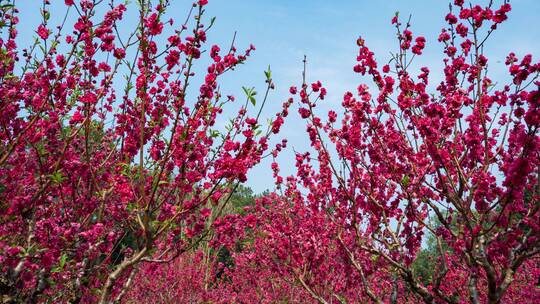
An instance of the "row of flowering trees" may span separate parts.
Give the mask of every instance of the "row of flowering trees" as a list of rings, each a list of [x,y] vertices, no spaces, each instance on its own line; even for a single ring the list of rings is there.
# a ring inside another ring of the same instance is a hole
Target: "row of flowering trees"
[[[488,61],[483,52],[486,40],[506,18],[511,6],[506,2],[496,8],[493,2],[484,7],[456,1],[446,17],[447,25],[437,39],[444,45],[444,78],[436,87],[435,93],[429,93],[429,67],[421,67],[417,74],[410,69],[411,61],[422,54],[426,39],[411,32],[409,21],[403,25],[397,14],[392,21],[396,28],[399,48],[388,64],[380,68],[373,54],[362,40],[358,40],[359,52],[354,72],[370,77],[378,90],[372,96],[368,86],[361,84],[355,93],[348,92],[344,94],[341,124],[337,124],[337,114],[331,111],[326,122],[315,115],[313,109],[324,94],[320,84],[302,85],[300,92],[300,114],[308,121],[307,130],[316,156],[307,153],[297,155],[298,176],[287,185],[287,197],[301,197],[301,203],[326,212],[328,220],[336,226],[334,234],[348,261],[361,277],[364,293],[374,302],[382,302],[385,292],[377,292],[369,281],[369,274],[382,267],[398,281],[394,288],[401,284],[426,303],[439,302],[456,303],[460,301],[499,303],[514,280],[523,263],[540,253],[540,179],[539,129],[540,123],[539,63],[533,63],[530,54],[520,58],[512,53],[505,59],[511,79],[509,83],[495,85],[488,75]],[[427,232],[435,238],[437,254],[431,265],[435,270],[427,286],[415,273],[413,263]],[[463,271],[458,280],[454,277],[457,266]],[[297,184],[308,190],[308,195],[303,195]],[[337,157],[332,157],[331,148],[335,150]]]
[[[14,1],[0,0],[0,292],[3,302],[245,303],[259,302],[338,303],[472,303],[531,302],[540,296],[540,179],[540,64],[529,55],[521,57],[512,53],[507,56],[508,84],[489,78],[484,46],[512,9],[509,3],[491,1],[483,6],[454,1],[438,40],[445,50],[442,82],[430,84],[430,68],[413,69],[427,42],[424,37],[412,34],[410,22],[394,16],[398,47],[386,64],[380,65],[364,40],[358,39],[357,63],[352,70],[369,80],[343,96],[342,107],[319,117],[316,105],[325,101],[326,91],[321,82],[308,83],[305,59],[302,83],[289,89],[291,96],[267,126],[261,124],[261,110],[274,86],[270,69],[265,72],[267,89],[257,110],[254,90],[244,89],[247,96],[225,128],[219,123],[230,116],[235,97],[221,93],[220,78],[243,63],[255,47],[239,53],[234,43],[226,47],[206,44],[214,19],[205,19],[206,0],[195,1],[182,24],[167,18],[170,1],[139,0],[131,5],[101,0],[64,1],[65,16],[53,18],[51,4],[44,0],[35,42],[23,50],[17,37],[18,9]],[[269,137],[279,132],[291,105],[296,103],[313,150],[295,154],[296,175],[282,178],[277,162],[271,163],[277,191],[253,199],[242,186],[248,171],[264,157],[277,157],[287,141],[270,147]],[[131,34],[120,35],[126,15],[137,20]]]
[[[246,60],[253,48],[239,53],[234,44],[222,50],[217,44],[206,48],[206,36],[214,21],[203,19],[207,1],[194,2],[184,24],[163,21],[170,1],[139,1],[131,6],[137,7],[137,22],[131,33],[125,37],[118,35],[127,6],[123,3],[84,0],[65,2],[65,14],[56,28],[53,24],[51,3],[44,0],[36,40],[29,48],[21,49],[17,41],[18,9],[13,1],[0,1],[0,71],[1,85],[0,212],[0,291],[4,302],[35,302],[47,299],[53,302],[106,302],[121,301],[141,263],[165,263],[197,246],[217,218],[238,184],[245,181],[247,170],[257,164],[268,147],[268,136],[279,131],[287,105],[268,129],[262,129],[258,116],[248,113],[249,98],[223,131],[215,123],[234,100],[234,96],[223,96],[218,84],[220,78]],[[211,60],[199,76],[195,74],[195,65],[205,57]],[[273,86],[269,70],[267,80],[269,91]]]

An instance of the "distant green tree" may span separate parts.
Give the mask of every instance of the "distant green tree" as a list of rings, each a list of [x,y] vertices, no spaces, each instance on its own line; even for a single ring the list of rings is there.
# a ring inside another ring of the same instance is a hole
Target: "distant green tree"
[[[244,208],[249,206],[253,206],[257,197],[254,193],[252,189],[246,186],[240,185],[236,188],[230,199],[229,205],[231,208],[230,213],[239,214],[244,214],[245,212]]]

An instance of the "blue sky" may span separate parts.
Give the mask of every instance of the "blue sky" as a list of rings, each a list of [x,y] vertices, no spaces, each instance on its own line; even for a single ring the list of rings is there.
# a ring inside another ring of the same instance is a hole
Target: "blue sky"
[[[396,50],[395,32],[389,21],[397,10],[402,17],[412,14],[412,30],[415,35],[424,35],[427,40],[425,54],[416,61],[419,66],[428,66],[432,72],[432,82],[436,80],[436,73],[441,70],[441,45],[436,41],[448,9],[448,0],[343,0],[339,1],[319,0],[210,0],[207,10],[207,16],[217,16],[216,23],[209,36],[209,42],[228,46],[234,32],[237,32],[236,42],[239,49],[244,49],[252,42],[257,48],[247,63],[226,77],[221,83],[224,93],[242,96],[241,86],[253,86],[262,92],[264,88],[264,70],[271,64],[276,90],[272,92],[262,116],[270,117],[281,108],[281,104],[287,97],[288,86],[301,84],[302,59],[304,54],[308,57],[308,81],[320,80],[329,90],[328,98],[319,105],[319,114],[340,106],[343,93],[348,90],[352,91],[364,80],[352,72],[357,50],[356,39],[361,35],[381,63],[389,60],[389,52]],[[509,18],[490,39],[486,51],[491,63],[491,77],[495,80],[504,78],[504,58],[511,50],[520,56],[530,53],[538,60],[540,53],[540,28],[537,24],[540,17],[540,0],[513,0]],[[294,108],[277,139],[289,138],[289,148],[280,155],[279,162],[284,175],[294,173],[293,146],[296,151],[303,151],[309,148],[305,133],[305,125]],[[17,0],[21,13],[21,39],[30,42],[32,31],[39,20],[38,15],[39,0]],[[273,188],[269,161],[264,161],[251,172],[247,184],[257,192]],[[169,16],[177,20],[184,20],[191,0],[173,0]],[[126,29],[130,28],[130,20],[126,20]],[[53,4],[64,0],[52,0]],[[487,1],[472,1],[481,4]]]
[[[305,1],[277,0],[271,1],[215,0],[210,2],[207,12],[218,17],[214,36],[219,37],[229,37],[236,29],[239,45],[247,45],[250,41],[258,48],[246,66],[236,72],[232,87],[246,84],[257,86],[262,90],[264,84],[262,70],[270,63],[277,87],[265,112],[269,115],[275,112],[287,95],[289,85],[301,83],[302,58],[305,53],[308,58],[308,80],[322,80],[329,92],[329,98],[322,102],[318,110],[322,117],[330,108],[339,108],[344,91],[353,91],[364,80],[352,71],[357,51],[356,38],[360,35],[366,40],[366,44],[375,52],[380,62],[389,60],[389,52],[396,50],[395,32],[389,21],[397,10],[403,18],[412,13],[412,33],[425,36],[427,43],[425,54],[417,60],[417,65],[428,66],[432,71],[432,84],[442,68],[441,54],[442,46],[436,41],[448,10],[448,1],[441,0],[333,1],[315,0]],[[491,71],[493,79],[503,78],[505,70],[503,64],[505,56],[512,50],[521,56],[531,52],[536,59],[540,54],[540,27],[534,26],[540,18],[540,1],[534,0],[511,1],[513,9],[507,22],[503,24],[490,40],[486,50],[492,65]],[[306,138],[305,124],[293,109],[280,135],[289,138],[290,147],[280,155],[279,163],[284,173],[294,173],[293,146],[296,151],[307,150],[309,145]],[[273,187],[268,162],[264,162],[252,171],[248,183],[256,192]]]

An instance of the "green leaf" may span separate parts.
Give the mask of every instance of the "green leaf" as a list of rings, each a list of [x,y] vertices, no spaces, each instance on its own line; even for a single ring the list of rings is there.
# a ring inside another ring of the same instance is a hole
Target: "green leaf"
[[[256,101],[255,97],[254,97],[257,93],[253,87],[252,88],[242,87],[242,88],[248,99],[254,106],[256,105]]]
[[[58,45],[59,44],[58,41],[53,41],[51,45],[51,49],[55,49]]]
[[[267,70],[265,71],[264,72],[265,75],[267,80],[270,81],[272,76],[271,73],[270,65],[269,65]]]
[[[59,264],[59,265],[52,268],[51,271],[51,272],[55,273],[56,272],[60,272],[64,267],[66,263],[67,259],[67,255],[65,254],[63,254],[60,259]]]
[[[63,268],[65,264],[67,259],[67,255],[65,254],[64,253],[61,257],[60,262],[60,267]]]
[[[43,12],[42,10],[42,15],[46,21],[50,19],[50,12],[46,10],[44,10]]]
[[[120,171],[121,174],[125,176],[129,176],[129,165],[125,163],[120,163],[119,165],[123,168]]]
[[[81,95],[81,92],[79,88],[75,88],[72,93],[68,100],[68,104],[72,106],[76,103],[78,99]]]
[[[409,184],[409,180],[410,182],[409,176],[405,175],[404,175],[402,179],[401,184],[405,187],[407,187]]]
[[[58,184],[62,183],[64,181],[64,177],[62,172],[61,171],[57,171],[50,175],[50,177],[53,182],[53,183]]]
[[[244,92],[246,95],[247,96],[248,96],[249,98],[250,94],[251,89],[247,89],[249,88],[243,86],[242,88]]]
[[[2,4],[4,5],[0,5],[0,9],[3,10],[5,10],[10,9],[14,7],[14,4]]]

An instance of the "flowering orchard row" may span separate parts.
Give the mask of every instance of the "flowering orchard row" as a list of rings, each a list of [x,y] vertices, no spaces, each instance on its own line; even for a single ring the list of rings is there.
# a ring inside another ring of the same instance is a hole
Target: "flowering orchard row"
[[[357,64],[351,69],[362,77],[358,88],[343,95],[342,106],[319,117],[315,107],[325,99],[326,89],[320,81],[310,83],[305,72],[299,84],[290,88],[290,97],[267,125],[262,123],[261,112],[274,85],[270,69],[266,73],[266,91],[258,105],[254,90],[245,88],[245,99],[222,95],[220,80],[248,59],[254,47],[239,52],[234,42],[229,46],[210,45],[206,38],[216,19],[205,17],[208,0],[195,1],[185,17],[166,20],[171,1],[64,0],[63,16],[46,0],[40,3],[41,21],[28,48],[20,48],[18,8],[14,0],[0,0],[0,291],[2,303],[200,303],[297,303],[532,303],[540,297],[540,130],[540,64],[529,55],[507,54],[508,81],[490,78],[484,48],[493,32],[508,18],[512,6],[506,1],[489,1],[485,6],[453,0],[438,40],[445,50],[442,82],[430,84],[430,67],[414,70],[410,64],[421,62],[427,39],[412,32],[410,23],[397,14],[392,20],[399,46],[385,64],[378,63],[366,40],[358,39]],[[275,160],[270,169],[275,179],[275,191],[254,198],[243,185],[248,171],[265,157],[276,158],[288,141],[270,138],[279,133],[292,106],[305,123],[311,152],[296,152],[294,176],[282,176]],[[126,18],[135,18],[135,26],[124,36]],[[234,116],[224,128],[218,122]]]

